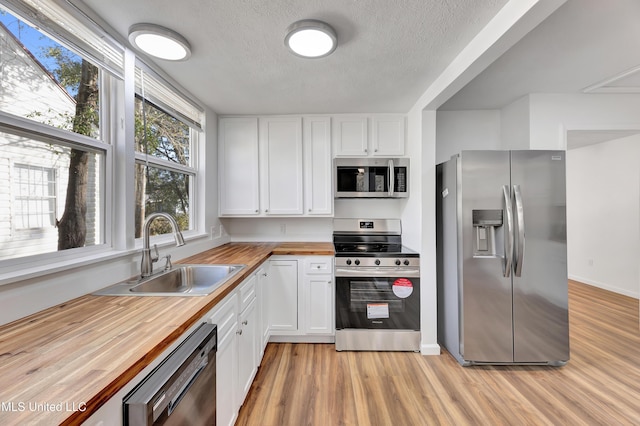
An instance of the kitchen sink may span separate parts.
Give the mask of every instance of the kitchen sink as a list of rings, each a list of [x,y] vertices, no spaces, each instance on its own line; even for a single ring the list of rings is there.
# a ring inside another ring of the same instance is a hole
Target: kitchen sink
[[[246,265],[234,264],[221,264],[209,265],[183,264],[176,266],[170,270],[145,278],[127,280],[103,289],[92,294],[97,295],[126,296],[204,296],[213,292],[246,267]]]

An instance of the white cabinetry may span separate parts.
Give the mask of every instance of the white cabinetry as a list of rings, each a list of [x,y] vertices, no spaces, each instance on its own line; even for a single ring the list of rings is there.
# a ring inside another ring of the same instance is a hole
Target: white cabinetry
[[[259,343],[258,336],[256,301],[255,296],[249,304],[241,313],[239,317],[240,324],[238,332],[239,336],[238,349],[239,347],[238,360],[238,400],[243,402],[251,386],[253,380],[257,372],[258,364],[258,347]]]
[[[368,125],[366,116],[335,116],[333,119],[333,139],[334,149],[336,156],[366,156],[368,153]]]
[[[298,264],[297,260],[269,260],[269,275],[267,295],[269,302],[269,326],[271,334],[283,331],[298,331]]]
[[[372,155],[377,156],[403,156],[405,151],[404,149],[405,141],[405,116],[385,115],[383,116],[374,116],[372,119],[372,145],[373,151]]]
[[[304,117],[303,122],[303,137],[305,181],[305,207],[307,215],[333,215],[333,208],[331,146],[330,117]]]
[[[259,363],[258,350],[260,343],[256,307],[259,302],[256,296],[256,288],[257,276],[255,272],[242,283],[229,295],[211,311],[208,317],[208,321],[217,325],[218,331],[218,345],[216,357],[216,420],[218,425],[233,425],[257,371]]]
[[[279,342],[334,342],[334,294],[333,271],[333,256],[273,256],[269,262],[270,271],[268,279],[268,286],[270,318],[270,341]]]
[[[385,115],[361,116],[333,116],[333,139],[335,157],[366,156],[403,156],[405,152],[405,136],[406,120],[404,115],[397,115],[383,114]]]
[[[305,306],[304,313],[305,318],[304,321],[306,334],[321,334],[330,335],[334,334],[334,283],[332,271],[333,261],[332,257],[325,256],[321,257],[304,257],[303,296]]]
[[[220,183],[219,199],[221,215],[258,215],[260,211],[259,198],[259,157],[258,134],[258,118],[237,118],[223,118],[219,120],[219,162],[218,166]]]
[[[328,117],[306,117],[298,116],[280,117],[223,117],[219,119],[219,186],[220,216],[288,216],[333,215],[333,199],[331,173],[331,154],[330,121]]]
[[[270,335],[269,330],[269,302],[267,297],[268,293],[268,265],[265,263],[256,270],[256,287],[258,315],[258,319],[260,339],[261,340],[258,349],[258,365],[262,359]]]
[[[233,425],[237,416],[240,403],[238,388],[238,327],[238,294],[234,291],[219,304],[214,309],[208,321],[217,325],[218,343],[216,358],[216,425]]]
[[[261,177],[262,191],[262,207],[266,215],[299,215],[303,213],[302,137],[302,125],[300,117],[290,117],[284,118],[271,117],[260,119],[260,150],[262,169]]]

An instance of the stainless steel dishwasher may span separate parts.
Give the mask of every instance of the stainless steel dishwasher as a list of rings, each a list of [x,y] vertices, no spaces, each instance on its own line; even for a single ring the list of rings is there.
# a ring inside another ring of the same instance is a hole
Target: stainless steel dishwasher
[[[123,398],[123,419],[124,425],[138,426],[143,425],[216,425],[216,369],[217,329],[215,324],[203,323],[139,384]]]

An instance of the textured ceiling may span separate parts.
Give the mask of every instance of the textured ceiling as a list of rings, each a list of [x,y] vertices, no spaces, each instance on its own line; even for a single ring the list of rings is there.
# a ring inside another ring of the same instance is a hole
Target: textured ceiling
[[[185,88],[218,113],[225,114],[343,113],[356,112],[407,112],[430,84],[502,7],[507,0],[182,0],[84,0],[85,4],[99,15],[125,39],[131,24],[145,22],[163,25],[180,33],[192,44],[193,55],[187,62],[171,63],[158,60],[157,64]],[[338,48],[332,55],[321,59],[303,59],[290,54],[284,46],[285,29],[299,19],[321,19],[334,27],[338,35]]]

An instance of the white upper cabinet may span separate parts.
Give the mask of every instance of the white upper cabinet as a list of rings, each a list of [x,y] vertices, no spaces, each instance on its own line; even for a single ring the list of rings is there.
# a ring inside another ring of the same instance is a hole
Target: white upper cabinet
[[[263,165],[261,178],[262,188],[262,196],[264,213],[268,215],[299,215],[303,213],[303,190],[302,121],[301,117],[271,118],[260,118],[260,139],[262,163]]]
[[[305,185],[305,213],[309,215],[333,215],[332,175],[330,117],[304,117],[303,122],[303,134]]]
[[[405,136],[406,120],[404,115],[381,114],[369,116],[333,116],[333,140],[335,157],[346,157],[379,156],[384,157],[391,156],[395,157],[404,156],[405,148]]]
[[[290,116],[270,117],[223,117],[219,119],[219,184],[220,216],[331,216],[333,212],[331,137],[330,117],[312,116]]]
[[[258,134],[258,118],[243,117],[241,118],[220,118],[219,123],[219,176],[220,182],[219,199],[221,215],[259,215],[259,157]]]
[[[405,143],[405,116],[388,116],[374,116],[372,119],[372,145],[373,151],[372,155],[377,156],[403,156]]]
[[[368,155],[368,125],[366,116],[335,116],[333,119],[333,139],[334,149],[336,156],[364,156]]]

